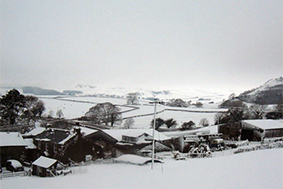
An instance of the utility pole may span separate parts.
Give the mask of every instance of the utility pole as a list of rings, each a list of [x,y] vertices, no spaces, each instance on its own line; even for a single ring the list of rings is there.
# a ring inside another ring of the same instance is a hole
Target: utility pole
[[[156,100],[153,102],[149,102],[152,104],[154,104],[154,118],[153,127],[153,131],[152,138],[153,136],[152,143],[152,160],[151,169],[153,169],[154,160],[154,156],[155,142],[155,132],[156,118],[156,104],[160,104],[160,102]]]

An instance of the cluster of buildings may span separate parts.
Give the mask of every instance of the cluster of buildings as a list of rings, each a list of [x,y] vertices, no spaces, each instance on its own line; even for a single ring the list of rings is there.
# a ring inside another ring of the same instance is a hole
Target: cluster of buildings
[[[72,130],[68,130],[49,127],[38,127],[28,133],[22,134],[14,132],[0,132],[0,139],[1,161],[1,166],[4,167],[8,159],[14,159],[19,161],[34,168],[32,173],[36,175],[43,176],[47,174],[46,169],[55,169],[58,163],[63,165],[85,161],[86,157],[93,160],[101,158],[106,158],[117,157],[123,154],[134,154],[145,155],[150,148],[153,138],[153,129],[137,129],[127,130],[123,129],[119,130],[97,130],[84,127],[74,126]],[[171,138],[159,132],[155,131],[154,140],[156,140],[157,148],[155,149],[162,151],[166,150],[171,151],[170,142]],[[40,171],[42,167],[46,171]]]
[[[152,149],[152,140],[156,141],[155,151],[168,151],[177,150],[181,152],[186,152],[189,146],[195,142],[196,138],[200,141],[203,140],[209,141],[222,137],[222,133],[218,131],[226,130],[217,126],[212,126],[206,127],[196,130],[172,132],[162,132],[154,131],[154,135],[152,129],[129,129],[107,130],[97,130],[86,127],[75,125],[72,130],[68,130],[49,127],[37,127],[28,133],[22,134],[14,132],[0,132],[1,167],[4,167],[7,160],[14,159],[33,167],[32,174],[42,176],[46,176],[52,174],[52,170],[56,169],[59,165],[63,166],[71,162],[79,162],[86,161],[86,157],[93,160],[101,158],[105,158],[118,157],[123,154],[136,154],[142,156],[148,156]],[[259,135],[261,138],[278,137],[283,137],[283,120],[246,120],[241,123],[240,135],[242,140],[253,140]]]

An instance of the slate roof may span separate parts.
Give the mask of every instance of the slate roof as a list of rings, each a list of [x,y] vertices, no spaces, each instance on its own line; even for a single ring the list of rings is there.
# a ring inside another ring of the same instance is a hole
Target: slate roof
[[[75,136],[75,134],[68,130],[58,129],[50,128],[43,131],[43,132],[37,135],[35,139],[37,140],[46,141],[50,141],[54,143],[60,144],[64,144],[64,142],[68,141],[68,140],[74,136]]]
[[[17,132],[8,132],[10,133],[4,132],[0,132],[0,147],[15,146],[27,146],[26,142],[23,140],[25,139],[23,139],[21,134]]]

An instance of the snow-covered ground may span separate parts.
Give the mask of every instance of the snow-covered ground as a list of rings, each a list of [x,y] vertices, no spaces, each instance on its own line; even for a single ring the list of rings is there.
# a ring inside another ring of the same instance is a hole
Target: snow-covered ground
[[[97,104],[97,103],[110,102],[114,104],[121,105],[126,104],[126,100],[124,99],[107,98],[87,97],[80,97],[76,98],[72,97],[68,98],[67,97],[63,98],[52,98],[44,96],[43,98],[41,95],[40,99],[44,102],[46,109],[44,113],[45,115],[49,115],[51,110],[53,114],[52,116],[56,117],[56,112],[61,109],[64,115],[63,117],[67,119],[71,119],[80,117],[84,115],[89,109]],[[118,107],[123,111],[124,111],[130,108],[122,107]]]
[[[114,164],[96,164],[90,165],[81,173],[71,174],[64,176],[59,176],[54,178],[26,177],[7,178],[0,181],[1,189],[26,188],[91,188],[103,189],[112,188],[124,189],[127,188],[153,188],[155,189],[160,188],[164,189],[171,188],[185,189],[186,188],[223,188],[236,189],[241,188],[246,189],[255,188],[259,189],[264,188],[282,188],[283,182],[283,148],[278,149],[262,150],[232,155],[211,158],[197,159],[189,159],[181,161],[174,160],[169,157],[163,160],[164,164],[155,163],[153,171],[150,164],[142,166],[118,163]]]
[[[132,108],[122,106],[126,104],[126,99],[107,98],[91,97],[73,97],[53,98],[39,97],[45,104],[47,110],[43,113],[47,116],[51,113],[55,118],[57,110],[62,110],[64,115],[63,117],[68,119],[77,118],[83,116],[91,107],[96,105],[97,103],[110,102],[119,106],[123,112]],[[163,112],[156,116],[164,119],[168,119],[172,118],[176,120],[179,126],[181,126],[183,122],[194,121],[198,126],[200,119],[204,118],[208,119],[210,125],[214,123],[215,111],[226,111],[217,108],[218,104],[214,104],[204,103],[204,108],[194,108],[193,106],[189,108],[175,108],[161,105],[157,105],[157,112]],[[138,109],[124,113],[123,113],[122,117],[124,118],[148,114],[153,114],[154,110],[154,106],[147,101],[143,100],[144,101],[140,101],[140,105],[135,105]],[[135,123],[133,128],[149,128],[151,120],[153,119],[153,115],[147,115],[149,116],[137,117],[134,118]],[[172,111],[168,110],[164,111],[166,109],[170,109],[177,110],[179,111]],[[190,111],[192,112],[186,112],[182,110]],[[194,112],[198,110],[200,112]],[[123,123],[120,125],[123,126]]]

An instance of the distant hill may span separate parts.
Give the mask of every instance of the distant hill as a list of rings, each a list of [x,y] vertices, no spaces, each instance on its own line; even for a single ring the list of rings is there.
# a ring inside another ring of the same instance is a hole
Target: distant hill
[[[36,95],[63,95],[63,93],[61,93],[55,90],[48,89],[44,89],[37,87],[33,87],[27,86],[22,88],[23,92],[24,93],[28,93]]]
[[[238,99],[249,103],[264,104],[278,104],[283,98],[283,79],[281,76],[280,78],[272,79],[268,81],[262,85],[254,89],[247,91],[246,91],[239,95]]]

